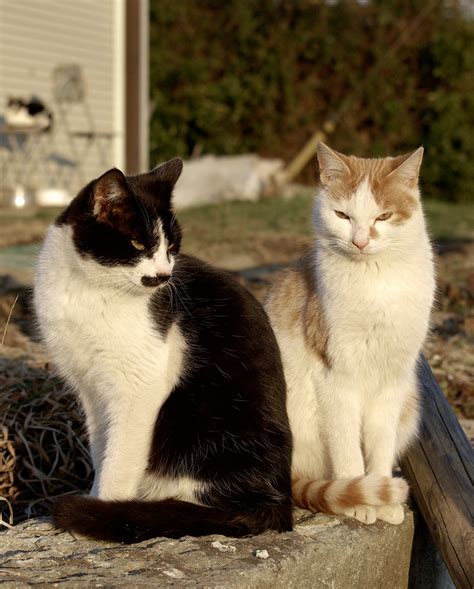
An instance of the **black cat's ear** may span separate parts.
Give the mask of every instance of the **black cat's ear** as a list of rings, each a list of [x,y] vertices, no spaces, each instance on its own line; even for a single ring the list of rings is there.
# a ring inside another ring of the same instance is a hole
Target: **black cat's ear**
[[[344,177],[350,173],[349,167],[347,165],[344,161],[345,156],[333,150],[323,143],[321,141],[317,147],[317,155],[319,164],[321,184],[327,185],[334,181]]]
[[[166,206],[169,207],[173,189],[177,181],[181,174],[183,167],[183,162],[180,158],[176,157],[156,167],[149,172],[142,174],[133,177],[133,181],[144,189]]]
[[[113,168],[105,173],[96,180],[93,187],[93,213],[99,221],[107,222],[117,209],[122,208],[123,201],[128,193],[126,180],[124,175],[120,170]]]
[[[149,174],[153,179],[154,181],[173,188],[182,173],[183,165],[182,158],[176,157],[154,168]]]

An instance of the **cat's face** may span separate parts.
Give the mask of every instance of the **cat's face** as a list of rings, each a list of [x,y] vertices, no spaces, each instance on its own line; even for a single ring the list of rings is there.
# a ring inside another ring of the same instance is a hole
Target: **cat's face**
[[[143,292],[167,284],[171,277],[176,256],[180,250],[181,232],[171,207],[172,190],[182,170],[182,161],[176,158],[165,163],[146,174],[125,177],[117,168],[110,170],[84,188],[59,218],[55,224],[71,226],[72,239],[81,268],[91,277],[97,279],[98,283],[113,284],[124,290]]]
[[[316,232],[322,243],[333,249],[360,260],[384,252],[397,251],[406,241],[413,230],[413,218],[421,214],[418,185],[418,178],[423,152],[421,147],[413,153],[395,158],[373,159],[365,159],[348,156],[335,152],[323,144],[319,144],[318,151],[321,180],[323,188],[316,202],[315,213]]]

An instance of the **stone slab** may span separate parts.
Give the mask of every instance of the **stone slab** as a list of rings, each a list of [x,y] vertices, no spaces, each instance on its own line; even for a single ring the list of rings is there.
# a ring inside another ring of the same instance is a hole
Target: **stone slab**
[[[77,538],[54,529],[47,520],[30,520],[0,534],[0,583],[4,588],[45,587],[97,587],[110,588],[121,587],[154,588],[158,587],[259,588],[403,589],[407,588],[413,533],[413,515],[409,510],[403,525],[395,526],[379,522],[368,527],[353,520],[299,511],[294,532],[281,534],[269,532],[259,536],[240,539],[212,536],[201,538],[186,537],[180,540],[154,539],[130,546],[95,542]]]

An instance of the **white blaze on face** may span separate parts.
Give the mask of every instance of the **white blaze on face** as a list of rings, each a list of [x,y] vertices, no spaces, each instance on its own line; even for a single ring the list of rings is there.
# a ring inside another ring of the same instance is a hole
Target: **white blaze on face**
[[[358,186],[357,190],[349,202],[347,212],[351,219],[351,240],[353,244],[362,249],[368,245],[370,241],[370,231],[376,217],[379,212],[379,208],[376,202],[367,178]]]
[[[148,277],[165,276],[170,276],[174,265],[174,261],[173,256],[169,256],[167,249],[169,244],[164,232],[161,221],[158,221],[154,230],[154,234],[156,238],[156,242],[160,244],[158,246],[154,251],[152,257],[145,257],[139,262],[135,268],[135,273],[139,282],[144,275]]]

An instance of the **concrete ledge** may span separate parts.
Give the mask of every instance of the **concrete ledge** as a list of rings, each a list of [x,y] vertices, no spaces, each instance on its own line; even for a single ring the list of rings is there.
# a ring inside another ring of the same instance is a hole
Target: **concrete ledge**
[[[101,543],[77,539],[66,533],[59,533],[45,520],[31,520],[0,534],[0,584],[6,588],[20,588],[34,585],[70,587],[199,587],[278,588],[387,589],[407,588],[414,525],[412,513],[408,510],[404,524],[397,526],[381,523],[368,526],[343,518],[312,514],[297,510],[295,532],[280,534],[270,532],[257,537],[232,539],[221,536],[210,536],[199,539],[188,537],[179,540],[155,539],[131,546]]]

